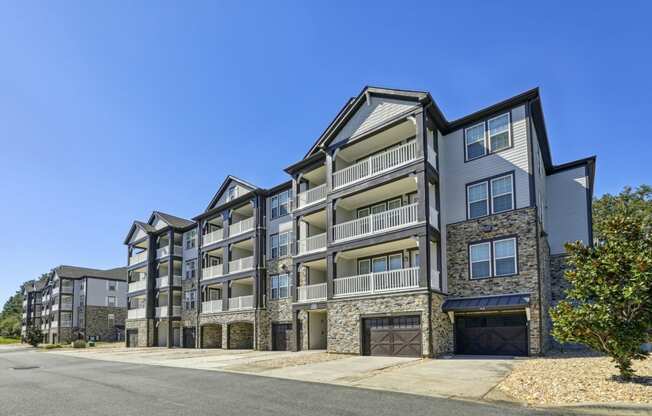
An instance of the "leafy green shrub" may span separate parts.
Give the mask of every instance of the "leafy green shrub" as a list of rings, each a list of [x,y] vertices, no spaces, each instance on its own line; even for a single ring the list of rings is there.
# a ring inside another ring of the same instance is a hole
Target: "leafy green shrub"
[[[76,341],[72,342],[72,347],[75,348],[86,348],[86,342],[83,340],[74,340]]]
[[[44,347],[46,350],[62,348],[62,345],[58,344],[46,344]]]
[[[38,328],[33,326],[28,328],[26,333],[25,340],[26,342],[34,347],[37,347],[40,342],[42,341],[43,337],[42,331]]]
[[[95,345],[96,345],[94,341],[89,341],[87,345],[89,347],[95,347]]]

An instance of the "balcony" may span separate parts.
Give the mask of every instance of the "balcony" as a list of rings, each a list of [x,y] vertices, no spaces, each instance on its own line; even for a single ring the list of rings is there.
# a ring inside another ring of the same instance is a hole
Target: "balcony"
[[[375,214],[371,214],[367,216],[333,226],[334,242],[340,242],[355,239],[401,228],[418,223],[418,203],[415,203]]]
[[[169,276],[163,276],[156,279],[155,286],[158,289],[164,288],[169,286]],[[173,278],[172,283],[173,281],[173,286],[181,286],[182,277],[179,275],[174,275]]]
[[[128,286],[128,290],[129,292],[133,292],[142,290],[146,289],[146,283],[147,283],[146,279],[141,279],[141,280],[130,282]]]
[[[224,272],[224,266],[225,265],[221,264],[219,265],[207,267],[202,269],[202,280],[210,279],[219,277],[223,276]]]
[[[429,222],[432,227],[436,229],[439,229],[438,221],[439,219],[439,214],[436,208],[432,206],[430,206],[429,218]]]
[[[52,311],[55,312],[61,309],[62,310],[72,310],[73,306],[72,303],[64,303],[60,304],[54,304],[52,307]]]
[[[326,300],[327,296],[327,283],[320,283],[311,285],[297,287],[297,298],[299,303],[317,301],[321,301]]]
[[[146,309],[144,308],[140,308],[138,309],[129,309],[127,318],[130,319],[144,319],[145,317],[145,313]]]
[[[148,255],[147,250],[134,254],[129,258],[129,266],[143,262],[147,260]]]
[[[229,273],[234,273],[253,269],[253,256],[247,257],[234,260],[229,262]]]
[[[327,241],[327,233],[323,233],[314,236],[303,239],[297,241],[297,255],[303,255],[317,252],[322,251],[326,249]]]
[[[301,209],[302,208],[318,203],[325,200],[327,192],[327,188],[326,183],[300,193],[297,196],[297,208]]]
[[[214,300],[210,301],[202,302],[202,313],[207,313],[205,314],[222,312],[223,308],[223,300],[219,299],[221,300]]]
[[[229,298],[228,302],[229,304],[229,310],[231,311],[244,310],[253,309],[253,295],[247,295],[249,296],[244,296]]]
[[[333,173],[333,189],[335,190],[370,178],[387,172],[409,163],[417,159],[417,147],[415,140],[393,148],[367,158],[343,169],[337,171]]]
[[[251,217],[244,220],[234,223],[229,226],[229,237],[235,236],[250,231],[254,229],[254,217]]]
[[[170,307],[166,306],[155,307],[155,317],[158,318],[164,318],[168,317],[169,308]],[[176,317],[181,315],[181,306],[172,306],[172,317]]]
[[[224,239],[223,233],[223,229],[220,229],[204,235],[202,241],[202,247],[214,243],[218,242]]]
[[[164,257],[168,257],[170,254],[170,250],[169,245],[157,249],[157,259],[163,258]],[[175,245],[174,248],[174,255],[178,256],[182,256],[183,254],[183,248],[184,247]]]
[[[375,273],[372,273],[348,277],[338,278],[334,279],[334,297],[342,297],[382,293],[395,292],[414,289],[419,287],[419,268],[416,267]]]

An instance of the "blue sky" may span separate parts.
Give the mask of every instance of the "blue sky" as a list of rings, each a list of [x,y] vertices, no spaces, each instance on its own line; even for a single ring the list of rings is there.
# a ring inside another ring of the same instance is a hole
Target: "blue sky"
[[[598,155],[596,193],[617,192],[626,184],[652,183],[649,117],[652,106],[650,5],[625,1],[612,8],[591,2],[372,2],[356,5],[351,2],[146,2],[15,2],[0,5],[0,174],[2,234],[0,241],[0,302],[14,292],[19,284],[61,263],[103,268],[125,264],[126,250],[122,243],[133,219],[146,219],[153,208],[188,218],[201,212],[227,173],[239,176],[265,188],[288,179],[281,169],[300,159],[346,100],[367,85],[430,91],[449,120],[459,117],[533,87],[540,86],[554,162],[561,163],[594,154]]]

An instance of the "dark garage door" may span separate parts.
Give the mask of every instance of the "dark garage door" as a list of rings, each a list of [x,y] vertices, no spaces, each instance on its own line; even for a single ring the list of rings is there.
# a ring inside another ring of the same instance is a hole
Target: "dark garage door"
[[[527,327],[525,314],[505,314],[501,315],[463,316],[455,316],[456,334],[456,354],[484,355],[515,355],[520,356],[527,355],[528,350],[527,339]]]
[[[185,327],[184,329],[183,327],[183,344],[184,348],[195,348],[195,328],[189,328]]]
[[[286,351],[291,349],[290,345],[292,324],[272,324],[272,349],[276,351]]]
[[[127,347],[137,347],[138,345],[138,330],[127,330],[127,338],[126,336],[127,342]]]
[[[389,317],[367,318],[363,320],[363,355],[391,356],[412,356],[416,357],[421,356],[422,350],[422,338],[420,320],[420,316],[399,316],[395,317]]]

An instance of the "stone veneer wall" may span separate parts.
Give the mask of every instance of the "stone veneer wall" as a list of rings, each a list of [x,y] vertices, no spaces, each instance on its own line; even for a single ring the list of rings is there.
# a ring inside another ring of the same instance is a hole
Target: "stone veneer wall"
[[[551,286],[550,259],[550,248],[547,239],[544,234],[540,232],[539,239],[539,259],[541,295],[542,321],[541,325],[543,338],[542,341],[541,352],[544,353],[551,347],[552,338],[551,334],[552,322],[549,314],[549,310],[551,305]],[[543,229],[539,222],[539,231]]]
[[[222,348],[222,326],[218,324],[207,324],[202,327],[202,333],[201,348]]]
[[[149,333],[153,335],[153,320],[143,319],[132,319],[126,321],[125,326],[126,330],[124,335],[127,336],[126,332],[130,329],[138,329],[138,347],[149,347],[153,346],[153,341],[152,336],[148,337],[148,326],[149,328]]]
[[[118,341],[118,330],[115,326],[124,326],[126,320],[127,312],[126,308],[97,306],[88,305],[86,308],[86,323],[85,334],[86,338],[94,336],[95,337],[102,341]],[[113,326],[109,327],[108,317],[109,313],[114,315],[114,326]]]
[[[565,292],[570,286],[569,282],[565,279],[564,274],[567,268],[566,257],[568,256],[565,254],[550,255],[551,290],[551,302],[552,306],[556,305],[561,300],[565,298]]]
[[[332,301],[328,301],[327,323],[328,327],[327,334],[327,342],[328,352],[338,353],[361,354],[361,318],[375,314],[381,315],[392,314],[415,313],[419,314],[421,318],[422,334],[422,355],[429,355],[428,328],[428,299],[426,294],[389,294],[378,297],[363,298]],[[307,333],[307,325],[304,324],[303,333]]]
[[[253,347],[254,333],[254,326],[252,323],[242,322],[236,322],[228,325],[228,345],[229,349],[249,349]]]
[[[529,324],[529,340],[530,354],[535,355],[542,352],[542,343],[540,338],[541,322],[539,303],[539,268],[537,252],[537,214],[535,208],[524,208],[516,210],[492,215],[478,219],[447,225],[448,287],[450,296],[473,296],[496,295],[514,293],[529,293],[531,298],[531,316]],[[468,248],[469,243],[511,236],[517,236],[518,275],[512,276],[470,280]]]
[[[447,314],[442,311],[442,306],[446,298],[445,295],[437,293],[432,293],[431,297],[432,317],[431,315],[432,335],[432,355],[436,357],[440,355],[452,353],[454,351],[453,338],[453,326]]]
[[[222,338],[221,345],[224,346],[230,347],[231,344],[228,339],[229,333],[229,328],[233,323],[244,322],[252,324],[253,330],[252,334],[256,332],[256,311],[251,310],[249,311],[225,312],[210,314],[202,314],[200,317],[200,327],[203,332],[205,324],[217,324],[221,325],[222,331]]]
[[[308,321],[308,310],[299,310],[297,316],[298,325],[301,325],[301,331],[300,333],[301,339],[298,340],[300,345],[298,349],[303,350],[309,350],[309,339],[308,334],[309,336]],[[330,327],[330,321],[327,321],[327,338]]]
[[[292,323],[292,298],[293,292],[297,290],[294,281],[294,265],[291,257],[284,257],[277,259],[271,259],[267,261],[266,285],[266,309],[259,311],[259,323],[256,336],[258,340],[257,345],[258,350],[272,350],[272,325],[275,323]],[[271,279],[272,275],[283,274],[288,272],[290,283],[288,298],[280,299],[272,299],[271,294]],[[289,335],[293,341],[295,336],[290,333]]]

